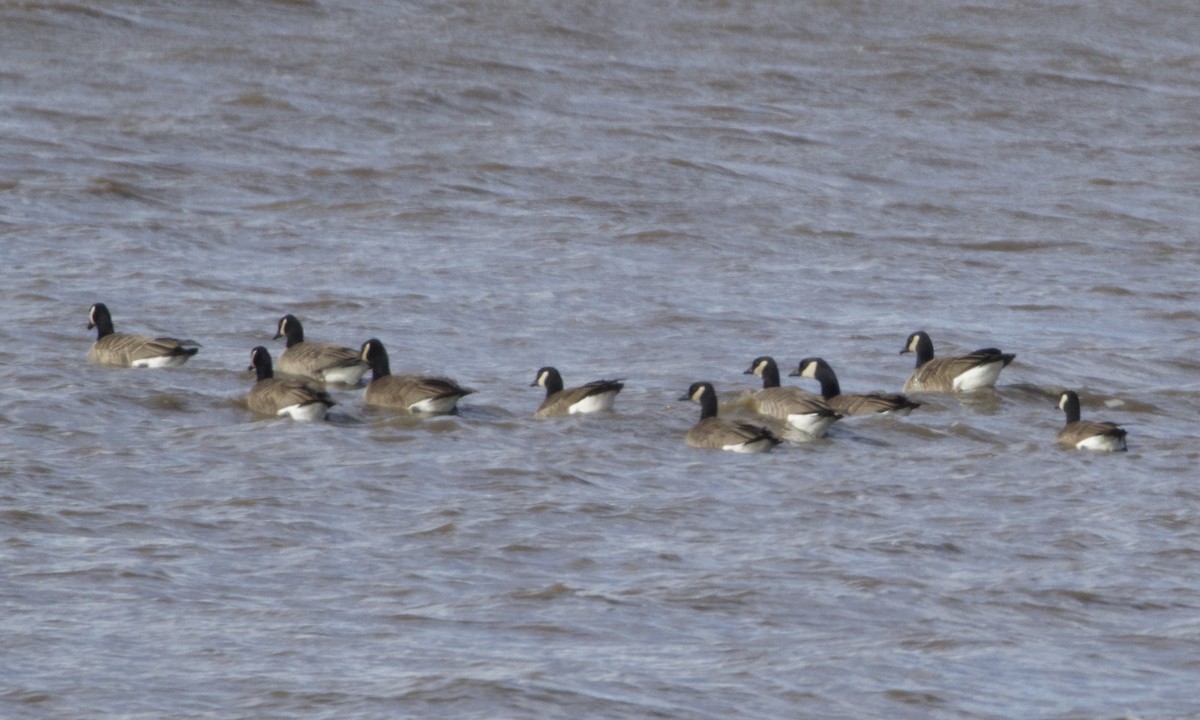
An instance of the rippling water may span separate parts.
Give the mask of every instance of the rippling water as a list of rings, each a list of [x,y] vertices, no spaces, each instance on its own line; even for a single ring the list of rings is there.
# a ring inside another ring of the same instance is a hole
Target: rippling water
[[[0,549],[0,713],[5,717],[1179,718],[1200,714],[1194,690],[1200,634],[1200,496],[1195,487],[1198,370],[1200,28],[1193,4],[834,2],[680,3],[0,2],[0,310]],[[913,361],[897,351],[914,329],[928,329],[941,354],[993,345],[1018,354],[994,394],[932,398],[909,418],[842,421],[826,439],[751,458],[691,450],[682,440],[698,409],[675,400],[693,380],[711,380],[734,412],[751,358],[770,353],[788,371],[805,355],[829,359],[847,390],[900,389]],[[253,418],[244,408],[249,354],[289,311],[304,320],[308,338],[352,345],[381,337],[397,370],[444,373],[476,389],[457,417],[415,421],[363,409],[358,391],[340,389],[334,422],[311,425]],[[86,365],[88,305],[107,302],[119,330],[196,338],[203,351],[177,371],[125,371]],[[611,415],[536,422],[535,369],[556,364],[569,384],[618,375],[628,383]],[[1086,417],[1116,420],[1130,429],[1130,452],[1109,457],[1056,450],[1058,389],[1079,389]]]

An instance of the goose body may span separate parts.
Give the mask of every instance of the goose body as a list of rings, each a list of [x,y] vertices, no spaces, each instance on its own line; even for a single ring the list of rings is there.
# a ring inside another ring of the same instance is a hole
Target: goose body
[[[841,392],[837,377],[831,366],[823,358],[807,358],[800,361],[797,370],[788,376],[816,379],[821,385],[821,396],[834,410],[845,416],[880,414],[907,415],[922,403],[912,401],[902,394],[890,393],[845,394]]]
[[[279,320],[275,340],[286,336],[286,349],[278,359],[278,371],[283,374],[290,375],[324,383],[358,384],[370,366],[361,359],[359,351],[332,343],[305,342],[302,324],[294,315],[288,314]]]
[[[1057,443],[1062,447],[1112,452],[1127,450],[1126,437],[1127,431],[1115,423],[1104,421],[1086,421],[1080,419],[1080,402],[1076,392],[1068,390],[1061,394],[1058,406],[1066,415],[1066,424],[1057,435]]]
[[[911,334],[900,353],[914,352],[917,356],[916,367],[902,389],[906,392],[966,392],[994,386],[1002,369],[1015,359],[1015,354],[1005,353],[996,348],[985,348],[963,355],[935,359],[931,338],[923,330]]]
[[[380,340],[373,338],[363,343],[360,354],[361,359],[372,369],[372,378],[364,392],[364,404],[369,406],[398,409],[415,414],[448,414],[457,411],[457,402],[463,397],[476,391],[460,386],[450,378],[418,375],[391,375],[388,353]]]
[[[530,385],[544,387],[547,392],[545,398],[535,413],[535,417],[551,417],[611,410],[616,396],[624,386],[621,380],[596,380],[580,386],[564,389],[562,378],[558,370],[553,367],[543,367],[538,370],[535,379]]]
[[[714,449],[740,453],[757,453],[769,451],[782,441],[769,430],[755,424],[718,417],[718,403],[716,394],[710,382],[696,382],[691,385],[687,393],[679,398],[680,402],[688,400],[701,404],[701,419],[686,433],[685,440],[688,445],[695,448]]]
[[[814,438],[823,437],[830,426],[843,417],[822,398],[797,387],[781,387],[777,364],[772,357],[762,356],[754,360],[744,374],[753,374],[762,378],[763,388],[753,393],[751,400],[752,408],[760,414],[784,420],[792,427]]]
[[[247,396],[247,404],[250,410],[260,415],[286,416],[302,421],[311,421],[325,419],[328,409],[336,404],[327,393],[313,388],[296,379],[274,377],[272,360],[266,348],[259,345],[251,351],[251,369],[256,370],[257,380]]]
[[[97,338],[89,350],[88,362],[112,366],[156,368],[180,366],[197,353],[199,348],[194,341],[163,337],[153,337],[115,332],[110,312],[104,303],[96,303],[90,307],[87,328],[97,330]]]

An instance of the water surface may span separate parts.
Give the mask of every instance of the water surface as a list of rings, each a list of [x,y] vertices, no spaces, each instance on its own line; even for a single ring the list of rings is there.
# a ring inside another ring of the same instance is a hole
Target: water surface
[[[1198,277],[1198,30],[1190,3],[710,3],[130,2],[0,3],[0,279],[0,367],[0,589],[3,599],[0,699],[5,717],[1165,718],[1194,716],[1200,544],[1194,420],[1200,410]],[[693,380],[712,380],[733,412],[751,358],[768,353],[787,371],[811,354],[831,361],[846,390],[900,389],[913,361],[897,352],[914,329],[929,330],[940,354],[994,345],[1019,355],[993,394],[931,398],[909,418],[841,422],[826,439],[751,458],[692,450],[682,440],[698,409],[675,400]],[[313,339],[353,345],[380,337],[396,370],[447,374],[476,389],[457,417],[415,421],[363,409],[359,391],[340,389],[334,422],[310,425],[254,418],[243,408],[249,355],[290,311]],[[136,371],[86,366],[88,305],[107,302],[120,331],[195,337],[203,351],[177,371]],[[535,422],[534,372],[555,364],[569,383],[625,377],[615,413]],[[1058,390],[1078,389],[1087,415],[1128,427],[1131,452],[1105,457],[1056,450]]]

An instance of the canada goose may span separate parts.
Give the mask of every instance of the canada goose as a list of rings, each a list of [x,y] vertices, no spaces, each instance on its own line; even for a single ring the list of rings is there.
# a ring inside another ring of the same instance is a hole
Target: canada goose
[[[1127,431],[1115,423],[1103,421],[1085,421],[1080,419],[1080,402],[1076,392],[1068,390],[1061,394],[1058,406],[1066,414],[1066,424],[1058,434],[1057,441],[1059,445],[1070,448],[1106,451],[1127,451],[1126,439]]]
[[[701,407],[700,419],[686,434],[686,442],[691,447],[723,450],[741,453],[755,453],[769,451],[782,441],[769,430],[751,423],[736,421],[718,417],[718,402],[715,390],[710,382],[694,382],[679,400],[697,402]]]
[[[89,362],[107,365],[127,367],[173,367],[181,365],[198,352],[198,346],[194,341],[163,337],[152,337],[115,332],[110,312],[104,303],[96,303],[90,307],[87,329],[97,329],[97,339],[90,348],[88,355]]]
[[[460,386],[449,378],[414,375],[391,375],[388,354],[380,340],[373,338],[363,343],[359,357],[372,368],[372,379],[368,384],[364,393],[364,403],[369,406],[399,408],[411,413],[426,414],[446,414],[455,412],[458,399],[476,391]]]
[[[302,324],[294,315],[289,314],[280,318],[275,339],[286,337],[286,348],[279,358],[278,367],[280,373],[311,379],[320,382],[329,382],[356,385],[370,366],[361,359],[359,351],[331,343],[305,342]]]
[[[778,366],[772,357],[763,356],[755,359],[743,374],[753,374],[762,378],[763,388],[752,394],[751,405],[758,413],[787,421],[789,425],[815,438],[823,437],[830,426],[843,417],[821,398],[798,387],[781,387]]]
[[[965,355],[935,359],[932,342],[928,334],[923,331],[918,331],[911,334],[900,353],[915,352],[917,357],[915,369],[903,387],[904,392],[967,392],[982,388],[993,387],[1002,369],[1014,360],[1017,355],[1003,352],[996,348],[983,348]]]
[[[531,387],[538,386],[545,388],[547,395],[536,412],[534,417],[550,417],[593,412],[612,409],[615,397],[625,385],[619,380],[596,380],[581,386],[564,389],[562,378],[558,370],[553,367],[543,367],[538,370]]]
[[[821,385],[821,395],[828,404],[837,411],[847,416],[858,415],[883,414],[907,415],[922,403],[912,401],[902,394],[892,393],[842,394],[836,374],[831,367],[823,358],[808,358],[801,360],[796,371],[788,375],[792,377],[804,377],[817,380]]]
[[[286,415],[296,420],[309,421],[325,419],[327,410],[336,403],[327,393],[313,388],[298,380],[274,377],[272,360],[266,347],[258,346],[251,350],[251,364],[249,368],[256,371],[257,380],[247,396],[247,404],[250,410],[258,414],[280,416]]]

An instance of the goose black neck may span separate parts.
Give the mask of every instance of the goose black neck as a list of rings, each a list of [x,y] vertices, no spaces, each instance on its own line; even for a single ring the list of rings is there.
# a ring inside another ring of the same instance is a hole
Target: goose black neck
[[[815,377],[821,385],[821,393],[824,398],[828,399],[840,395],[840,384],[832,368],[827,365],[819,362],[816,368]]]
[[[99,314],[94,324],[97,331],[97,339],[113,334],[115,332],[112,320],[107,314]]]
[[[272,378],[274,374],[272,361],[269,355],[264,350],[254,353],[253,366],[256,372],[256,376],[259,381]]]
[[[922,334],[918,339],[916,351],[916,367],[920,367],[930,361],[934,358],[934,352],[932,340],[926,335]]]
[[[555,368],[547,368],[544,372],[544,386],[546,390],[546,396],[548,397],[563,390],[564,385],[560,374]]]
[[[390,366],[389,357],[385,348],[380,343],[372,343],[367,356],[368,363],[371,367],[373,380],[390,375]]]
[[[780,376],[777,364],[772,360],[764,362],[761,375],[764,389],[772,388],[776,388],[781,386]]]
[[[283,333],[286,338],[286,347],[290,348],[295,345],[304,342],[304,333],[303,328],[298,319],[291,315],[287,315],[283,321]]]
[[[96,328],[98,340],[115,332],[111,316],[106,306],[102,303],[97,303],[92,308],[90,320],[88,326],[90,328]]]
[[[1067,424],[1079,421],[1081,417],[1080,404],[1078,397],[1073,393],[1069,393],[1064,397],[1063,408]]]
[[[699,404],[701,408],[701,412],[700,419],[703,420],[712,417],[718,416],[718,401],[715,392],[710,389],[703,393],[699,399]]]

